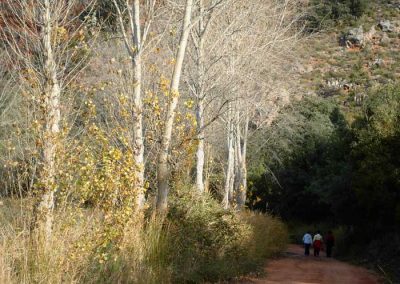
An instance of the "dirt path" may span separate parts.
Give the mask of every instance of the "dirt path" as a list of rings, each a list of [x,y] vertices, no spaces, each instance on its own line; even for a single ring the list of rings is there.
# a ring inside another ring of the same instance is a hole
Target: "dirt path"
[[[357,284],[374,284],[378,283],[378,278],[367,270],[363,268],[355,266],[332,259],[326,258],[324,253],[318,258],[312,256],[304,257],[302,247],[295,245],[290,245],[285,257],[269,262],[266,268],[266,277],[262,279],[247,279],[238,283],[252,283],[275,284],[279,283],[290,284]]]

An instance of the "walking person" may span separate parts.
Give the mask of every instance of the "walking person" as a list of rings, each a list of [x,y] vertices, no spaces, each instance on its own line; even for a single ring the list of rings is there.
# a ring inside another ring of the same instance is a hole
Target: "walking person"
[[[310,233],[308,232],[307,231],[303,237],[303,242],[305,250],[305,253],[304,253],[307,257],[310,253],[310,249],[312,242],[312,237]]]
[[[332,250],[335,244],[335,239],[333,234],[332,231],[328,231],[328,232],[325,238],[326,251],[326,255],[328,258],[332,256]]]
[[[321,235],[320,231],[317,231],[313,238],[313,242],[314,256],[319,256],[320,251],[322,246],[323,239]]]

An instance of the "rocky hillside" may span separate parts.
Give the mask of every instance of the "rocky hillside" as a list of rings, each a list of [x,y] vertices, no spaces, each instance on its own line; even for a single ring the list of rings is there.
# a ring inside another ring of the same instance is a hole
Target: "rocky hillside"
[[[309,93],[317,93],[323,97],[335,97],[344,109],[353,110],[360,106],[367,95],[369,89],[400,80],[400,1],[395,1],[372,1],[365,14],[356,20],[346,24],[340,23],[311,35],[304,42],[301,52],[304,61],[298,64],[297,68],[302,84]]]

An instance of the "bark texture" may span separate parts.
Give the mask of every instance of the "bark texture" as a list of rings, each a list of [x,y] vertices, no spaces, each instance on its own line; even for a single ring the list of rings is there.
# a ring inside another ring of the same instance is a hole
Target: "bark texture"
[[[193,0],[186,0],[184,19],[182,29],[179,46],[178,48],[170,90],[170,102],[168,106],[167,115],[165,125],[161,139],[161,146],[158,158],[157,179],[158,186],[157,207],[158,211],[164,211],[167,209],[169,188],[169,179],[170,171],[168,161],[169,154],[174,120],[176,112],[176,108],[179,100],[179,87],[183,64],[188,40],[191,28],[191,17],[193,5]]]
[[[234,137],[234,125],[232,119],[232,110],[229,110],[227,124],[227,147],[228,153],[226,171],[224,191],[224,194],[222,203],[224,208],[227,209],[231,206],[230,205],[233,193],[235,177],[235,170],[234,172],[235,164],[235,155],[234,142],[235,144]]]
[[[204,145],[205,145],[203,129],[204,125],[204,110],[203,101],[199,100],[196,113],[197,127],[198,128],[197,133],[197,138],[198,142],[196,154],[196,186],[199,193],[204,193],[205,189],[204,180],[204,175],[205,153],[205,149]]]
[[[144,174],[145,170],[144,161],[144,152],[143,129],[143,117],[142,88],[142,65],[141,60],[142,44],[141,39],[140,16],[140,0],[135,0],[133,6],[133,17],[132,26],[132,38],[134,50],[132,58],[132,64],[134,76],[133,80],[134,88],[134,116],[133,120],[134,138],[134,157],[137,168],[137,189],[138,187],[137,205],[140,210],[143,207],[145,202],[144,187]]]
[[[242,136],[239,123],[237,127],[238,143],[239,143],[238,150],[238,157],[239,155],[238,164],[238,187],[236,190],[236,205],[238,210],[240,210],[244,207],[246,202],[247,188],[247,164],[246,160],[247,154],[248,127],[249,123],[249,118],[247,110],[245,116],[244,127],[244,131]]]
[[[133,122],[133,143],[135,164],[137,165],[137,180],[135,186],[138,190],[137,194],[136,203],[137,208],[139,209],[143,208],[145,201],[144,185],[145,175],[144,152],[143,121],[142,81],[142,50],[143,46],[140,16],[140,0],[134,0],[132,4],[126,3],[126,7],[124,7],[128,12],[130,34],[127,33],[123,13],[117,0],[112,0],[117,11],[119,23],[126,49],[130,56],[133,76],[132,80],[133,88]]]
[[[44,191],[41,202],[38,207],[38,220],[40,229],[43,231],[47,240],[51,237],[53,224],[54,196],[56,189],[56,161],[57,147],[60,129],[60,122],[61,118],[60,109],[60,98],[61,90],[57,75],[57,68],[53,53],[52,41],[53,32],[56,24],[52,18],[51,11],[50,0],[45,0],[42,12],[43,28],[42,44],[44,48],[45,64],[44,68],[45,82],[43,97],[44,97],[44,109],[45,131],[43,139],[43,170],[41,178],[43,179]]]

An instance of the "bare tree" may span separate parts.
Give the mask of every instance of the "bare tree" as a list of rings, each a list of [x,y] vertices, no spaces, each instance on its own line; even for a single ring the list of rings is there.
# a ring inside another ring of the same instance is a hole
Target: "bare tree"
[[[195,101],[197,129],[196,172],[196,188],[201,193],[205,191],[204,180],[205,150],[205,128],[211,124],[211,122],[206,122],[206,106],[209,101],[213,100],[211,90],[221,83],[221,76],[217,77],[221,66],[217,64],[223,58],[224,54],[223,38],[225,34],[214,28],[214,23],[218,21],[223,11],[229,3],[235,2],[231,0],[225,0],[211,1],[199,0],[197,3],[198,9],[197,14],[198,22],[192,30],[191,36],[192,42],[191,57],[193,61],[193,65],[188,72],[189,79],[187,83],[191,93]],[[220,114],[226,102],[222,101],[220,106],[214,104],[213,107],[219,109],[210,120],[215,121]]]
[[[298,33],[295,26],[298,19],[294,12],[296,8],[296,1],[287,0],[282,2],[276,1],[264,1],[254,0],[244,4],[232,5],[225,17],[226,22],[220,24],[231,27],[227,30],[229,35],[229,60],[226,65],[229,70],[231,86],[230,91],[231,100],[235,102],[232,108],[233,114],[228,113],[224,119],[227,125],[227,160],[225,184],[223,196],[223,203],[226,208],[230,205],[226,203],[236,201],[236,206],[239,210],[244,205],[247,189],[247,150],[249,131],[250,114],[249,109],[254,107],[256,102],[261,98],[266,102],[271,94],[270,90],[276,82],[272,82],[269,87],[258,83],[264,81],[270,82],[268,76],[275,76],[276,72],[283,73],[279,66],[284,58],[289,57],[287,52],[296,40]],[[232,190],[232,178],[234,182],[234,190]],[[234,165],[233,173],[229,168]]]
[[[137,167],[137,182],[136,186],[138,190],[137,203],[138,208],[142,208],[145,201],[144,187],[145,171],[144,156],[145,148],[144,144],[143,125],[142,72],[142,58],[151,25],[154,18],[157,0],[147,0],[143,1],[135,0],[131,2],[128,0],[123,2],[115,0],[112,0],[117,11],[117,15],[125,46],[131,60],[133,92],[131,96],[133,100],[133,131],[134,141],[133,145],[135,153],[134,156]],[[141,13],[141,6],[144,6],[145,18]],[[128,19],[126,23],[125,18]]]
[[[29,93],[37,121],[40,136],[37,142],[40,146],[41,158],[41,170],[39,175],[40,201],[37,207],[36,219],[40,229],[44,234],[45,238],[49,239],[52,233],[53,213],[57,188],[56,172],[57,153],[60,146],[60,135],[62,119],[62,108],[61,101],[63,92],[83,67],[87,58],[87,43],[84,37],[83,22],[78,19],[82,12],[76,1],[50,0],[24,1],[15,1],[7,0],[5,8],[0,15],[6,26],[1,30],[10,59],[14,61],[18,72],[21,76],[21,82]]]
[[[179,44],[176,57],[176,61],[174,65],[174,69],[171,82],[170,91],[170,100],[167,111],[165,125],[162,132],[160,153],[158,157],[157,178],[158,188],[157,205],[157,209],[164,212],[167,208],[169,188],[169,179],[170,171],[168,161],[173,127],[176,110],[180,96],[179,91],[180,80],[182,72],[184,58],[192,24],[191,20],[192,18],[193,0],[186,0],[185,9]]]

